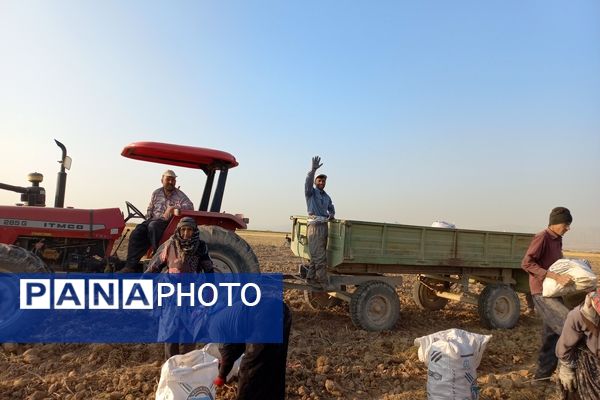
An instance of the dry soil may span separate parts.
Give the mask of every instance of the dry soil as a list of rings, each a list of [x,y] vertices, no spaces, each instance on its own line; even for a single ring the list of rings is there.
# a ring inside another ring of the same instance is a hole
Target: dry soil
[[[555,376],[549,384],[531,384],[540,339],[541,321],[536,317],[522,314],[517,326],[510,330],[488,330],[481,327],[475,307],[467,304],[449,303],[443,310],[432,312],[419,310],[411,299],[411,288],[415,277],[408,275],[398,290],[401,301],[401,321],[393,331],[377,333],[366,332],[355,328],[350,320],[346,307],[341,306],[325,311],[312,310],[305,302],[302,291],[285,291],[285,298],[294,314],[287,365],[287,398],[292,399],[426,399],[427,368],[417,358],[417,348],[413,344],[414,338],[451,328],[458,328],[477,333],[493,335],[478,369],[478,382],[483,400],[500,399],[559,399]],[[160,373],[163,356],[161,344],[5,344],[0,351],[0,399],[129,399],[153,399]],[[259,232],[244,232],[244,236],[258,256],[262,271],[294,273],[302,260],[294,257],[285,243],[284,234]],[[600,253],[567,253],[569,257],[586,258],[591,261],[596,272],[600,272]],[[236,387],[234,382],[217,391],[219,399],[235,399]]]

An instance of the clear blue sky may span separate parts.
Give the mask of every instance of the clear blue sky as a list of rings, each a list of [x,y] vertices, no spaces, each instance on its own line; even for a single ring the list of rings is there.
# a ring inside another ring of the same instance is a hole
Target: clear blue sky
[[[122,207],[126,199],[144,209],[166,166],[122,158],[119,151],[130,142],[148,140],[214,148],[235,154],[241,165],[230,172],[223,210],[248,215],[253,229],[289,230],[289,215],[304,214],[303,181],[313,155],[321,155],[338,218],[428,225],[439,219],[455,223],[460,228],[536,231],[545,227],[550,209],[558,205],[570,207],[575,219],[572,232],[564,238],[569,248],[600,248],[600,1],[177,1],[0,1],[0,133],[3,151],[0,182],[25,186],[27,172],[44,172],[49,204],[53,201],[59,151],[52,139],[62,140],[74,160],[68,179],[66,204],[82,208]],[[180,168],[178,183],[197,205],[204,180],[203,173]],[[18,194],[0,191],[0,205],[18,202]]]

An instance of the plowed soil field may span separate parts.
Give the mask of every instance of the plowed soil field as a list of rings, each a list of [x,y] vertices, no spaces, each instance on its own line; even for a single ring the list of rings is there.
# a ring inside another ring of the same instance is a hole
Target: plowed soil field
[[[285,291],[285,298],[294,314],[287,367],[287,398],[292,399],[426,399],[427,368],[417,358],[417,348],[413,343],[415,338],[450,328],[458,328],[477,333],[493,335],[478,369],[478,383],[481,388],[481,399],[556,400],[560,398],[554,376],[549,383],[531,383],[540,340],[541,322],[536,316],[526,316],[524,304],[518,325],[512,330],[488,330],[481,327],[475,306],[450,302],[443,310],[432,312],[419,310],[411,299],[411,290],[415,277],[407,275],[398,291],[401,301],[401,321],[393,331],[378,333],[366,332],[353,327],[345,305],[328,310],[313,310],[304,300],[303,291]],[[135,344],[129,345],[93,344],[12,344],[4,343],[0,352],[0,399],[129,399],[153,399],[163,360],[163,344]],[[259,259],[262,272],[294,273],[302,260],[294,257],[285,243],[284,234],[261,232],[244,232],[243,236],[253,248]],[[600,273],[600,253],[566,253],[571,258],[586,258],[592,263],[596,273]],[[218,399],[235,399],[236,387],[235,381],[218,390]]]

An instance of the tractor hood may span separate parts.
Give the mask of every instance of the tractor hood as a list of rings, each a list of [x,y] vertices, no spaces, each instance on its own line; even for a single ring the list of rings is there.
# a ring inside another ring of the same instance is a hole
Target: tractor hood
[[[14,206],[0,206],[0,243],[13,244],[19,236],[32,237],[58,237],[104,239],[114,240],[120,236],[125,226],[122,213],[119,208],[94,209],[83,209]]]

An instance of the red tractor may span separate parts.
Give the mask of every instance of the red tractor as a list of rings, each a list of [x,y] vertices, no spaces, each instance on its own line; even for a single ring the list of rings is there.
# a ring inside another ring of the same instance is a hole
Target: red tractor
[[[64,201],[66,182],[66,169],[70,169],[71,159],[67,156],[66,147],[56,140],[57,145],[62,149],[54,207],[45,207],[45,190],[39,186],[43,178],[39,173],[29,174],[30,187],[20,187],[0,183],[0,188],[21,193],[21,206],[0,206],[0,272],[18,273],[28,272],[114,272],[123,263],[112,253],[116,243],[121,236],[127,221],[132,218],[145,218],[145,214],[126,200],[128,217],[125,217],[119,208],[93,209],[64,208]],[[226,152],[203,148],[152,142],[136,142],[126,146],[122,151],[122,156],[134,159],[203,170],[207,176],[202,197],[197,211],[183,211],[172,218],[162,237],[161,243],[172,235],[180,218],[187,216],[193,217],[199,225],[201,238],[206,241],[216,268],[222,272],[247,273],[259,273],[258,260],[250,246],[235,233],[235,229],[245,229],[248,220],[241,216],[220,212],[228,171],[239,164],[234,156]],[[214,193],[213,188],[217,172],[219,172]]]

